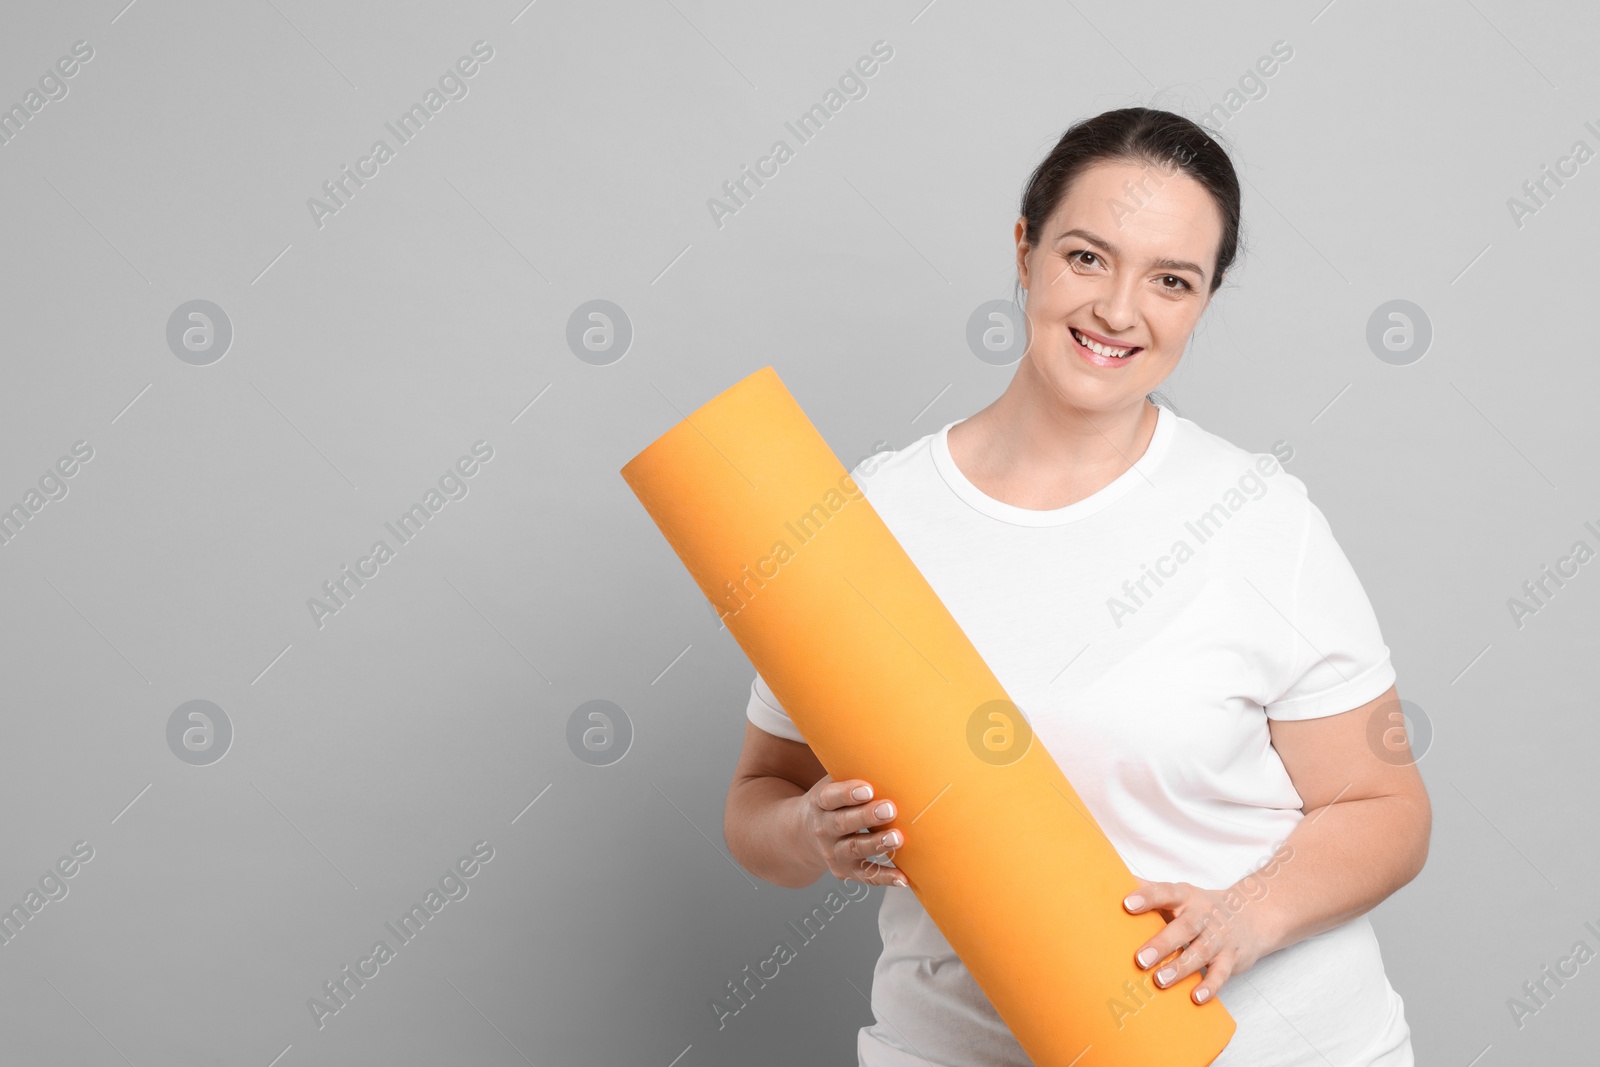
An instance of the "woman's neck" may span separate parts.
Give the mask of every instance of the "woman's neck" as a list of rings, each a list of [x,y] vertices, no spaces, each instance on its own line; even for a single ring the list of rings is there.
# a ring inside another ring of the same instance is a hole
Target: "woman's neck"
[[[1054,393],[1010,388],[991,404],[953,427],[948,438],[951,455],[964,476],[985,494],[1006,504],[1032,510],[1054,510],[1088,498],[1127,471],[1146,452],[1159,416],[1157,407],[1144,397],[1118,410],[1087,410]]]

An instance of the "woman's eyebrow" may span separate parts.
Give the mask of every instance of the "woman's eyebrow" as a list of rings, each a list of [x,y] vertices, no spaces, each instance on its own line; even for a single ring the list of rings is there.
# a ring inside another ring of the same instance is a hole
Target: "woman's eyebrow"
[[[1056,241],[1075,236],[1101,247],[1115,256],[1120,256],[1121,252],[1114,244],[1089,231],[1075,228],[1059,234]],[[1204,279],[1206,274],[1199,266],[1192,262],[1167,258],[1161,258],[1153,261],[1152,266],[1164,269],[1190,271]]]

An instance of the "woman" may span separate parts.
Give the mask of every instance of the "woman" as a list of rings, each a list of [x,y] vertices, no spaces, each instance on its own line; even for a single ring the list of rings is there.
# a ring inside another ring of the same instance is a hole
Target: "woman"
[[[1413,1059],[1403,1001],[1388,982],[1367,912],[1418,874],[1427,855],[1431,808],[1404,738],[1392,664],[1367,597],[1320,511],[1275,455],[1246,453],[1149,398],[1173,370],[1238,249],[1240,186],[1227,155],[1199,126],[1168,112],[1131,107],[1074,124],[1030,177],[1015,230],[1018,279],[1026,294],[1028,346],[1006,391],[989,406],[897,451],[870,457],[853,472],[864,493],[958,621],[1141,883],[1126,909],[1159,911],[1169,925],[1134,951],[1142,970],[1181,948],[1175,964],[1149,976],[1160,987],[1200,971],[1195,1000],[1221,995],[1238,1028],[1216,1067],[1411,1067]],[[861,1067],[1026,1065],[1030,1061],[919,903],[889,856],[915,832],[892,797],[876,796],[867,780],[832,781],[758,674],[753,684],[743,751],[728,797],[724,833],[735,858],[751,873],[786,887],[808,886],[824,873],[886,887],[878,922],[883,944],[871,996],[876,1023],[857,1035]]]

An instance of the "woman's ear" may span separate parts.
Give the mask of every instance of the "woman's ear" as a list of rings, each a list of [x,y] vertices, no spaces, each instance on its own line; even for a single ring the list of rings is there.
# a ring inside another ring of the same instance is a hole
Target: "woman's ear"
[[[1019,282],[1024,290],[1029,289],[1029,283],[1027,257],[1032,248],[1026,243],[1026,216],[1018,218],[1014,228],[1014,240],[1016,244],[1016,257]]]

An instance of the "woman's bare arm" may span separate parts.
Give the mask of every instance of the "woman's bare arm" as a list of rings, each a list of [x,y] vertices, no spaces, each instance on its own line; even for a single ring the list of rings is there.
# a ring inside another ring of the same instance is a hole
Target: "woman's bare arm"
[[[834,782],[808,745],[771,734],[747,722],[743,748],[731,783],[725,807],[724,834],[731,854],[747,871],[767,881],[790,888],[810,886],[824,873],[872,884],[901,884],[902,872],[892,864],[876,864],[869,857],[901,847],[905,838],[899,829],[881,829],[900,813],[890,798],[873,796],[870,783],[857,779]]]
[[[1426,861],[1431,831],[1431,805],[1405,735],[1397,690],[1392,687],[1370,703],[1343,713],[1305,720],[1268,720],[1272,742],[1303,801],[1305,817],[1285,840],[1293,858],[1278,865],[1259,904],[1267,912],[1274,951],[1325,931],[1366,912],[1417,876]]]
[[[811,786],[827,773],[807,744],[776,736],[746,721],[743,747],[730,786],[725,806],[724,835],[731,854],[750,874],[791,889],[812,885],[825,871],[825,866],[811,860],[798,845],[800,802]]]

